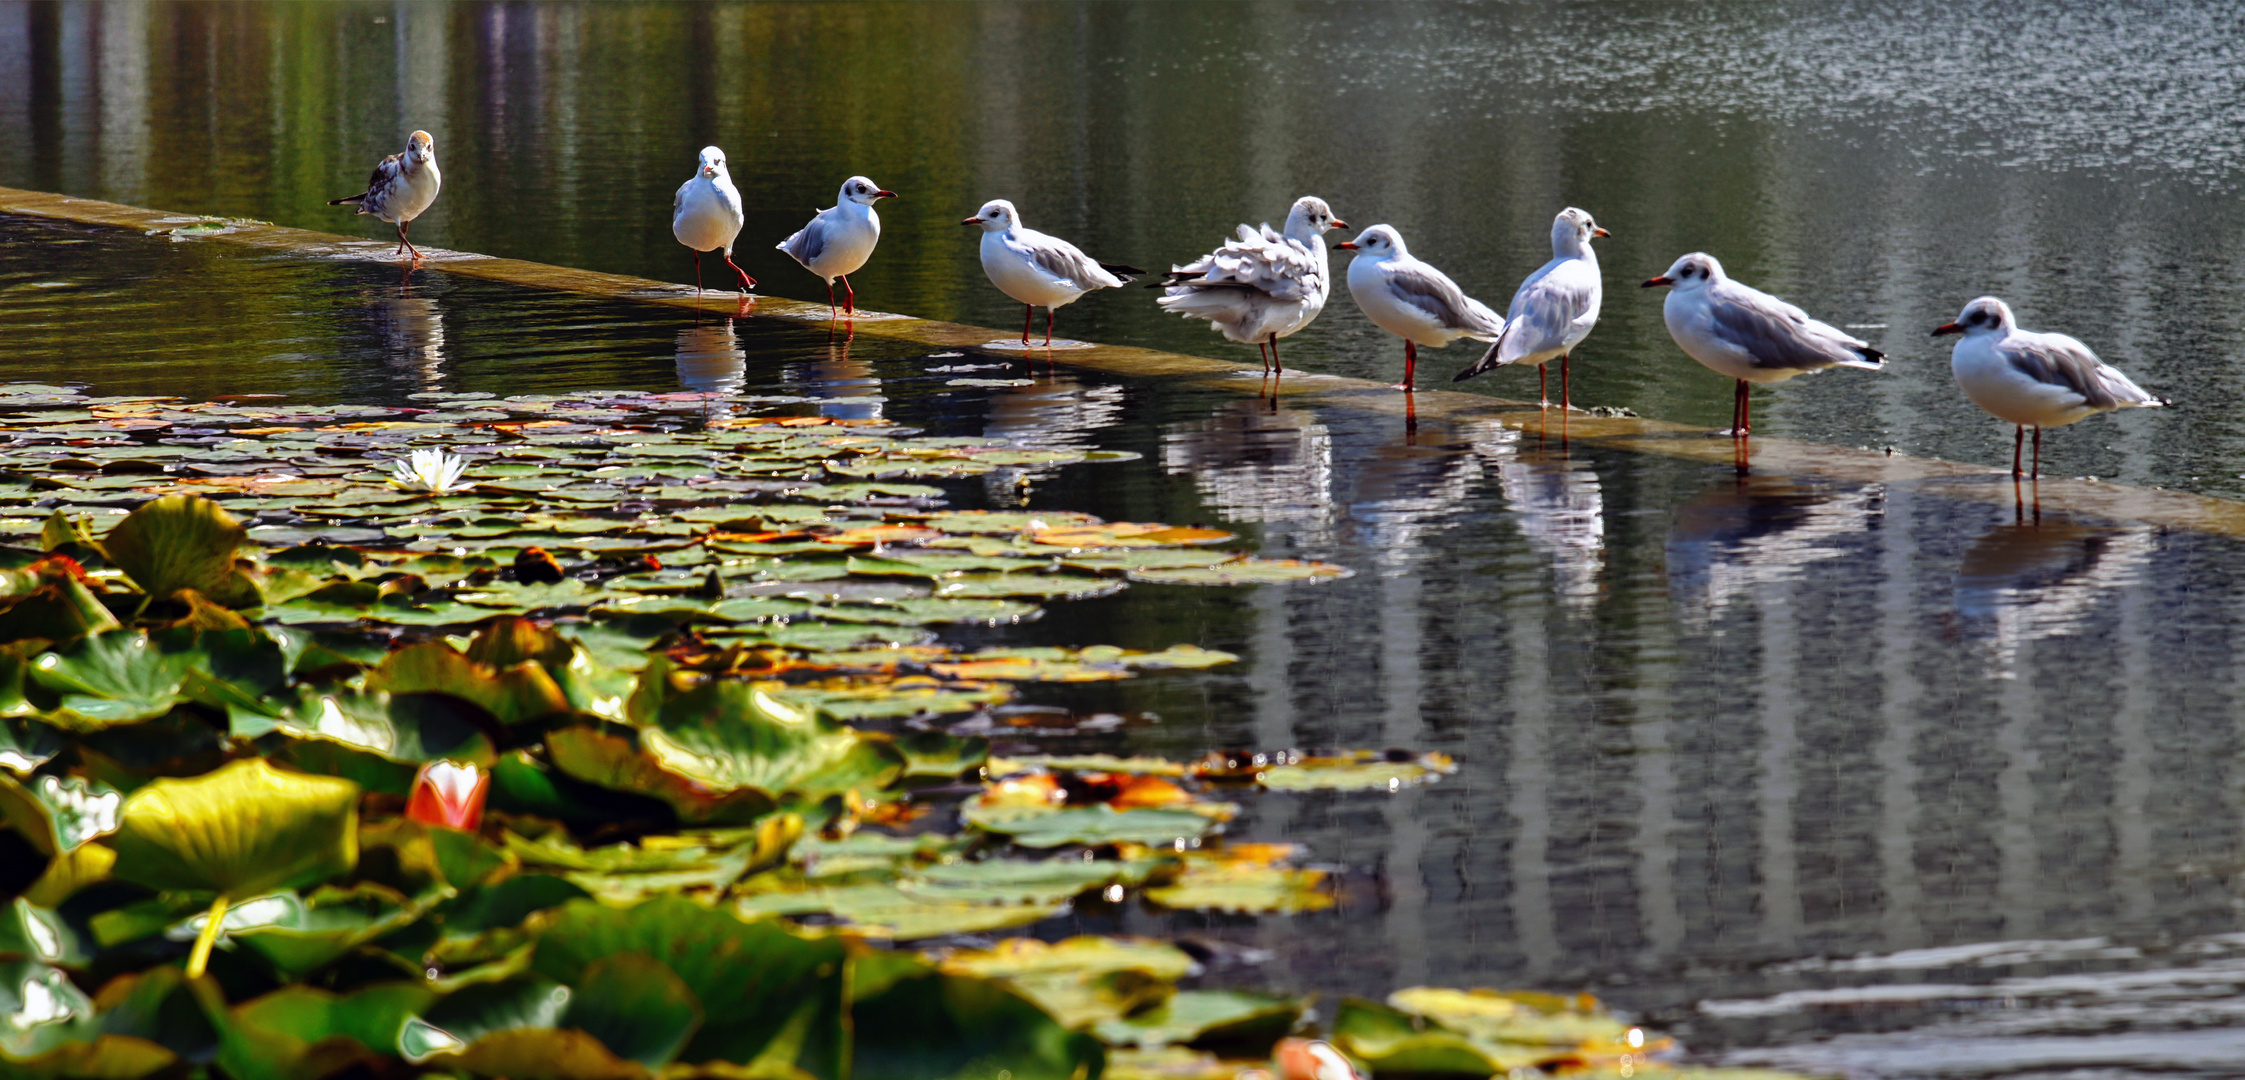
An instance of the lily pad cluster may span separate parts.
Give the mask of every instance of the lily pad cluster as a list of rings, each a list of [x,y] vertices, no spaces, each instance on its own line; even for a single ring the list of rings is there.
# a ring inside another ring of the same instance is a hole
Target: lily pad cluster
[[[1210,530],[942,510],[933,488],[835,488],[835,476],[997,467],[988,448],[829,425],[699,419],[692,435],[656,423],[690,401],[447,403],[449,417],[96,399],[19,386],[0,407],[41,421],[1,448],[0,513],[17,513],[0,564],[0,1075],[121,1079],[190,1075],[299,1080],[352,1073],[571,1078],[1201,1075],[1266,1059],[1311,1017],[1301,999],[1203,987],[1191,956],[1168,943],[1105,938],[989,940],[986,936],[1099,905],[1274,914],[1331,907],[1335,883],[1294,846],[1227,842],[1224,825],[1262,790],[1378,792],[1441,781],[1449,759],[1406,752],[1214,754],[1195,762],[1105,756],[993,757],[988,742],[926,721],[1008,700],[1017,681],[1108,679],[1232,660],[1188,645],[1145,654],[1099,646],[959,652],[939,644],[928,625],[1031,617],[1037,602],[1117,588],[1135,575],[1254,563]],[[1348,1004],[1331,1035],[1360,1064],[1484,1075],[1531,1044],[1426,1006],[1399,1022]],[[448,463],[386,467],[420,433],[486,424],[494,441],[464,468],[468,494],[407,491],[405,480]],[[1535,1063],[1648,1066],[1586,1005],[1543,1033]],[[602,439],[598,458],[506,461],[543,433]],[[637,445],[670,447],[628,476],[594,475]],[[703,488],[760,470],[790,487]]]

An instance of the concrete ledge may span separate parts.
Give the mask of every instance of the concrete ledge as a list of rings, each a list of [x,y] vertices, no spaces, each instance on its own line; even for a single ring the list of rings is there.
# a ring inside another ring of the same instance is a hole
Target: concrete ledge
[[[1124,376],[1186,378],[1198,385],[1242,394],[1269,393],[1300,407],[1352,409],[1396,418],[1399,439],[1410,422],[1446,425],[1490,421],[1555,439],[1608,448],[1838,481],[1926,487],[1952,498],[2001,505],[2015,504],[2015,486],[2004,470],[1791,440],[1755,437],[1742,458],[1734,441],[1709,429],[1638,418],[1595,417],[1540,409],[1536,404],[1441,390],[1404,395],[1370,381],[1290,371],[1273,392],[1251,366],[1125,346],[1095,345],[1085,348],[1001,352]],[[314,257],[390,262],[393,243],[252,222],[149,210],[95,200],[0,187],[0,212],[166,235],[192,230],[198,238]],[[2042,511],[2245,537],[2245,501],[2075,479],[2052,479],[2039,485]],[[689,287],[647,279],[427,248],[423,269],[511,284],[690,310],[737,302],[733,293],[696,294]],[[1015,336],[1010,332],[930,320],[885,315],[855,322],[855,334],[948,350],[974,350]],[[740,314],[816,325],[829,321],[826,305],[758,295]]]

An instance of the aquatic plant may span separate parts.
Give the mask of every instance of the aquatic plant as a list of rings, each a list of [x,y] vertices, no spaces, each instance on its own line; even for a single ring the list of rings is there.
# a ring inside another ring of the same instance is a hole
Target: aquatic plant
[[[1438,753],[1219,753],[1191,762],[1098,753],[1097,737],[1057,728],[1059,754],[993,755],[985,732],[1020,682],[1116,679],[1229,663],[1229,655],[1182,645],[1148,653],[1102,646],[953,650],[928,626],[1033,617],[1039,603],[1225,566],[1245,580],[1316,581],[1342,571],[1221,550],[1228,533],[1062,515],[947,511],[931,489],[848,475],[967,470],[1029,452],[825,424],[739,423],[691,440],[644,422],[648,411],[607,407],[552,442],[496,407],[443,421],[240,414],[220,449],[173,461],[162,444],[19,421],[16,444],[0,449],[0,522],[20,543],[0,553],[0,1074],[35,1076],[305,1078],[362,1070],[586,1078],[704,1075],[851,1077],[1227,1075],[1303,1023],[1306,1002],[1286,995],[1191,988],[1191,958],[1167,942],[1092,937],[969,948],[959,936],[1026,927],[1083,905],[1284,914],[1333,906],[1341,885],[1293,846],[1228,842],[1223,825],[1263,789],[1382,792],[1440,780],[1453,766]],[[1644,1037],[1584,1000],[1410,992],[1381,1004],[1344,1002],[1329,1035],[1356,1060],[1385,1068],[1477,1072],[1530,1064],[1648,1069]],[[447,433],[463,422],[518,440],[489,480],[452,497],[388,489],[357,457],[374,441]],[[154,404],[86,413],[146,433],[230,407]],[[535,547],[562,573],[526,580],[521,554]],[[595,437],[606,465],[573,459]],[[617,512],[624,495],[664,513]]]
[[[404,490],[446,494],[467,486],[459,483],[467,465],[465,459],[440,449],[413,449],[408,459],[393,463],[390,483]]]

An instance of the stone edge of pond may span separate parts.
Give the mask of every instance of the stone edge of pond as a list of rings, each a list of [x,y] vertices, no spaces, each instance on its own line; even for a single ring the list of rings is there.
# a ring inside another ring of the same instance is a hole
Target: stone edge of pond
[[[1020,355],[1130,377],[1187,377],[1204,387],[1285,399],[1292,405],[1356,410],[1403,419],[1399,436],[1413,423],[1447,426],[1493,421],[1542,438],[1709,463],[1739,463],[1732,440],[1711,429],[1649,419],[1554,413],[1527,402],[1441,390],[1404,395],[1373,381],[1293,371],[1271,392],[1257,369],[1218,360],[1126,346],[1092,345],[1050,352],[1007,350],[993,355]],[[0,187],[0,212],[165,235],[192,225],[221,225],[222,229],[191,235],[259,248],[337,256],[363,253],[369,262],[389,263],[393,243],[242,220],[160,211],[58,194]],[[1999,505],[2013,502],[2013,487],[2003,469],[1787,439],[1753,438],[1749,464],[1754,470],[1848,482],[1917,486],[1951,498]],[[2245,502],[2081,478],[2056,478],[2040,484],[2039,503],[2048,512],[2245,537]],[[684,286],[655,280],[430,248],[421,268],[508,284],[687,309],[705,307],[729,292],[698,296]],[[986,346],[1012,337],[1010,332],[918,318],[885,315],[856,323],[857,334],[941,348],[993,353]],[[745,314],[808,324],[828,321],[817,304],[757,294]]]

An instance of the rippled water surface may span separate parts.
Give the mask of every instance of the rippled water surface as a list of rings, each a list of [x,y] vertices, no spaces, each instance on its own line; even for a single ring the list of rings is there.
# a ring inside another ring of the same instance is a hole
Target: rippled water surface
[[[395,401],[424,390],[505,394],[624,386],[762,395],[778,410],[890,415],[938,432],[1095,444],[1144,458],[1031,477],[1029,504],[1236,529],[1270,553],[1340,561],[1357,575],[1332,585],[1216,590],[1141,585],[981,636],[1154,648],[1185,641],[1241,654],[1232,667],[1088,688],[1030,687],[1030,704],[1136,718],[1054,746],[1193,754],[1212,746],[1404,746],[1456,754],[1456,777],[1398,795],[1261,796],[1233,834],[1301,841],[1342,877],[1340,909],[1283,921],[1096,913],[1043,929],[1183,932],[1210,945],[1209,981],[1376,995],[1417,981],[1594,990],[1718,1057],[1869,1076],[2236,1075],[2245,1046],[2245,550],[2227,537],[2013,511],[1922,486],[1833,484],[1601,448],[1495,422],[1424,426],[1408,441],[1392,416],[1261,402],[1215,388],[1042,370],[1025,386],[954,386],[1002,357],[950,356],[799,324],[599,301],[371,264],[0,218],[0,378],[89,382],[99,392]],[[692,270],[665,227],[670,195],[705,142],[727,147],[751,209],[740,260],[777,295],[814,296],[818,283],[768,249],[855,171],[897,190],[880,254],[854,281],[871,307],[1006,327],[1017,312],[984,282],[960,217],[996,195],[1105,258],[1163,265],[1312,191],[1357,226],[1383,221],[1492,303],[1543,258],[1550,214],[1576,203],[1606,225],[1607,314],[1579,355],[1577,399],[1694,423],[1723,421],[1729,388],[1676,352],[1639,281],[1695,247],[1893,353],[1886,373],[1834,372],[1777,388],[1756,409],[1768,432],[1997,464],[2010,433],[1960,400],[1926,331],[1982,291],[2006,295],[2030,325],[2073,332],[2179,407],[2084,422],[2047,440],[2051,470],[2226,495],[2245,494],[2245,435],[2226,404],[2245,395],[2244,8],[2233,5],[1951,7],[1940,5],[249,6],[0,4],[0,184],[374,236],[385,228],[325,207],[416,126],[435,134],[447,188],[414,235],[433,245],[683,281]],[[1245,359],[1132,290],[1063,309],[1063,334]],[[1341,298],[1286,351],[1297,368],[1392,379],[1401,351]],[[959,504],[1012,504],[1011,484],[957,486]],[[1534,392],[1517,371],[1465,385],[1504,396]],[[1428,356],[1433,380],[1471,359],[1464,346]]]

